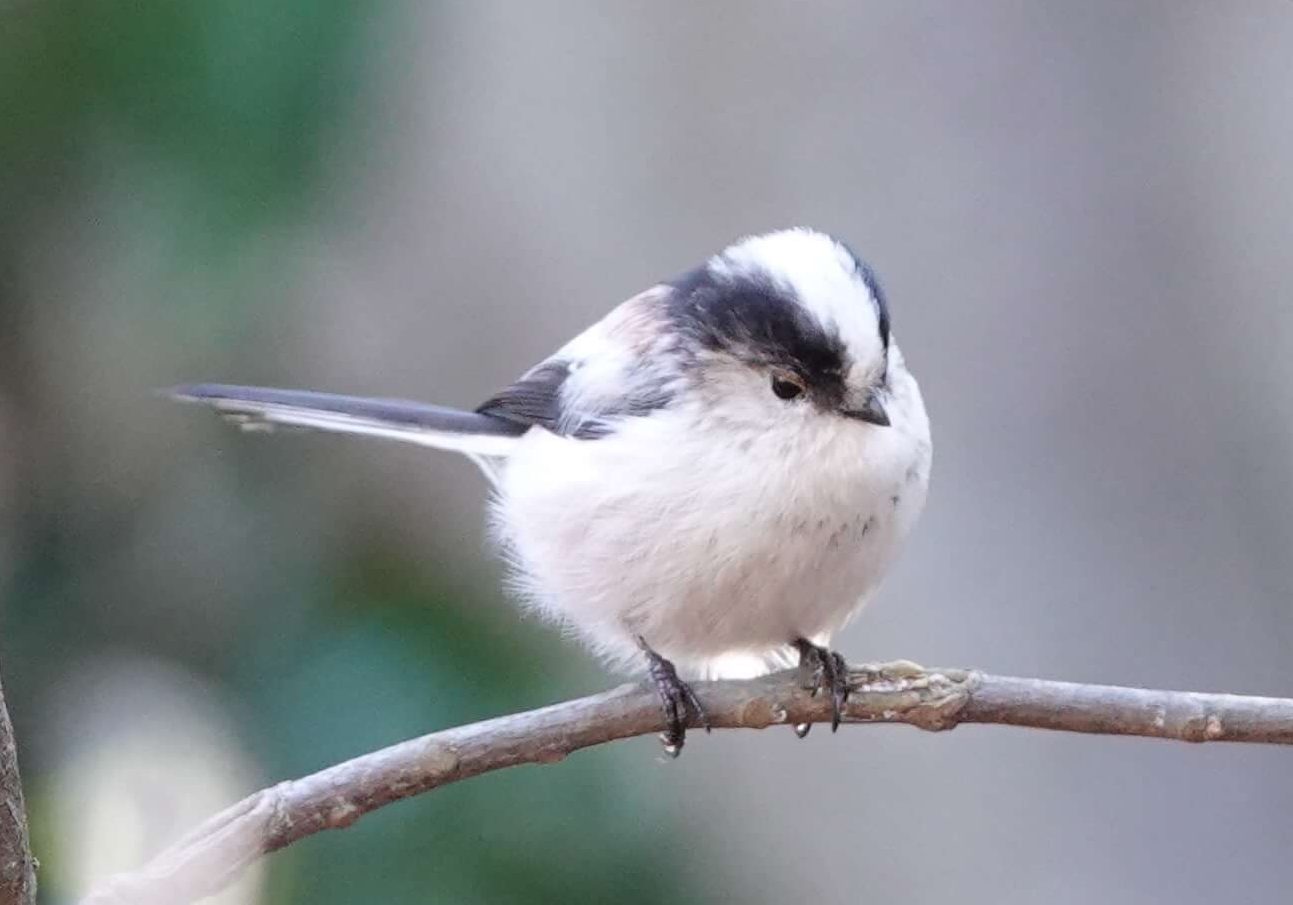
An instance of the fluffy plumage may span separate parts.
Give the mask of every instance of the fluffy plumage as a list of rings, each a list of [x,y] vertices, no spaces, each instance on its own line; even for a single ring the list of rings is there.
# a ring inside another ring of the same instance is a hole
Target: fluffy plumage
[[[515,586],[528,606],[571,628],[605,659],[623,668],[641,664],[638,636],[689,675],[750,675],[786,662],[798,637],[824,644],[868,600],[924,506],[931,459],[929,427],[920,392],[890,334],[888,306],[872,271],[838,240],[811,230],[790,230],[741,240],[687,275],[635,295],[472,413],[410,403],[221,385],[177,388],[176,396],[206,402],[249,426],[279,424],[374,435],[464,452],[480,464],[495,486],[491,524],[513,568]]]

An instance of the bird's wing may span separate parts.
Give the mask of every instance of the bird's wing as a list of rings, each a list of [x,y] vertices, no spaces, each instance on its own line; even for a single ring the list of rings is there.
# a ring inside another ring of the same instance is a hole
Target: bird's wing
[[[476,412],[526,427],[537,425],[559,435],[589,440],[609,435],[622,418],[646,415],[669,404],[678,387],[677,360],[667,352],[673,336],[666,323],[664,303],[672,289],[658,285],[624,302],[553,355],[478,407]]]

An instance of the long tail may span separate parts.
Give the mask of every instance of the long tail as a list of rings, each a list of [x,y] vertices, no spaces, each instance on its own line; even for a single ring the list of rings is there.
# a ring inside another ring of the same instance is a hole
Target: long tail
[[[487,460],[506,457],[528,427],[489,415],[402,400],[370,398],[305,391],[220,384],[195,384],[174,387],[167,392],[177,400],[209,404],[229,420],[248,430],[265,430],[280,426],[365,435],[460,452],[472,458],[493,479],[494,469]]]

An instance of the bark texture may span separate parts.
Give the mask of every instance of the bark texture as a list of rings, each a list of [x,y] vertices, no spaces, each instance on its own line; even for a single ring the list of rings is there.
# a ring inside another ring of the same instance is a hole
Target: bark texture
[[[208,820],[138,871],[113,878],[86,898],[82,905],[110,905],[187,902],[214,893],[239,876],[256,859],[319,831],[347,827],[365,814],[386,804],[514,764],[552,764],[583,748],[664,729],[659,699],[647,685],[626,685],[601,694],[429,734],[263,789]],[[996,676],[965,669],[927,669],[901,661],[853,670],[845,720],[847,724],[898,723],[938,732],[965,723],[999,724],[1073,732],[1137,736],[1189,742],[1227,741],[1293,744],[1293,699],[1169,691]],[[694,686],[715,728],[740,729],[831,722],[830,700],[805,693],[798,672],[788,671],[753,680],[698,683]]]

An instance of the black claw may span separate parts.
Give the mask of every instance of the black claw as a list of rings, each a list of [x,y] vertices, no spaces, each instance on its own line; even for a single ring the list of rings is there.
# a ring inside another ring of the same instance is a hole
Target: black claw
[[[672,757],[677,757],[685,743],[686,729],[691,715],[709,732],[712,728],[702,704],[690,686],[680,679],[673,664],[650,648],[643,639],[639,637],[638,644],[647,657],[649,674],[659,695],[667,727],[660,737],[666,753]]]
[[[837,731],[851,690],[849,680],[847,664],[841,655],[801,638],[794,642],[800,653],[800,669],[811,670],[810,679],[805,684],[814,697],[823,690],[829,690],[832,702],[832,732]]]

